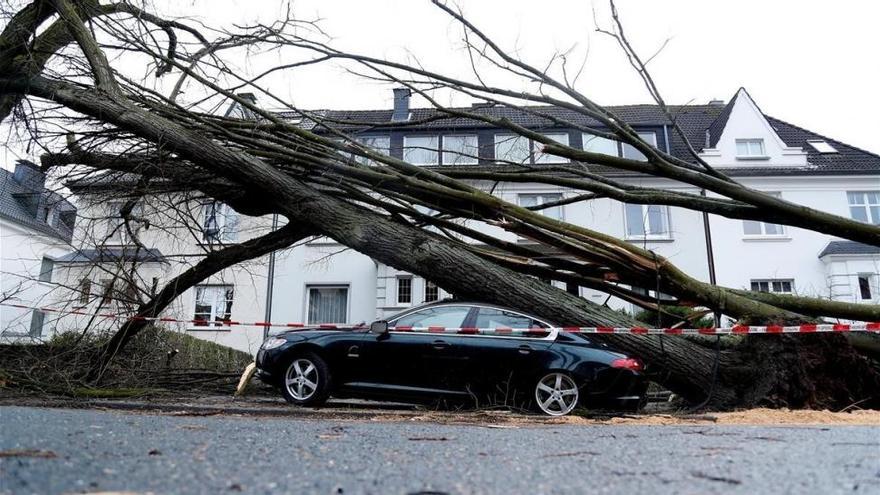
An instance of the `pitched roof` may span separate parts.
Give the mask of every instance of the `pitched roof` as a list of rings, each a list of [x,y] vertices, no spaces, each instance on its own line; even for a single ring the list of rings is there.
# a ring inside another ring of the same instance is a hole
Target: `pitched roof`
[[[869,245],[853,241],[831,241],[819,255],[818,257],[822,258],[829,255],[855,255],[880,254],[880,246]]]
[[[714,148],[717,144],[719,139],[722,134],[737,99],[741,91],[737,91],[732,99],[724,107],[722,111],[707,129],[707,134],[708,140],[707,147]]]
[[[46,208],[53,208],[59,213],[65,213],[75,216],[76,208],[62,196],[41,186],[38,190],[21,183],[16,178],[14,173],[5,169],[0,169],[0,217],[41,233],[69,242],[72,236],[72,221],[70,226],[61,221],[54,222],[54,226],[48,222],[49,218],[45,216]]]
[[[764,115],[787,146],[803,148],[807,153],[808,167],[724,167],[724,172],[734,176],[778,175],[880,174],[880,155],[837,141],[770,116]],[[311,113],[315,119],[338,130],[352,134],[366,134],[397,129],[404,131],[451,131],[469,129],[493,128],[485,122],[457,117],[449,117],[435,108],[413,108],[411,120],[406,126],[394,125],[391,121],[392,110],[323,110]],[[699,152],[706,144],[708,131],[709,147],[716,145],[738,96],[739,90],[727,105],[710,104],[670,106],[670,112],[690,144]],[[565,120],[580,126],[599,128],[600,122],[569,109],[546,106],[531,106],[516,108],[497,106],[461,107],[457,109],[495,118],[505,118],[516,124],[533,129],[560,128],[552,119]],[[632,126],[661,126],[672,124],[658,105],[641,104],[605,107]],[[670,153],[685,160],[692,160],[685,140],[670,128],[668,130]],[[810,140],[824,140],[836,149],[838,153],[822,153],[806,143]],[[300,118],[301,114],[281,111],[280,116],[287,118]],[[309,127],[320,128],[309,122]],[[485,162],[476,167],[486,167]]]

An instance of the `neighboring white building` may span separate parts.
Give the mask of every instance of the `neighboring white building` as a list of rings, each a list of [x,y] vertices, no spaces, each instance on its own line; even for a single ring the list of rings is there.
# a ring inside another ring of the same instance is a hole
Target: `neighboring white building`
[[[710,281],[706,232],[710,232],[717,283],[729,287],[806,295],[867,304],[880,304],[880,249],[796,228],[710,216],[707,224],[702,213],[676,207],[627,205],[607,198],[542,210],[544,214],[622,238],[657,252],[697,279]],[[218,320],[320,323],[357,323],[383,317],[413,305],[450,296],[431,282],[377,262],[326,238],[318,238],[275,254],[275,276],[268,280],[268,255],[224,272],[179,298],[167,315],[201,322],[177,327],[194,335],[254,353],[262,340],[262,328],[214,326]],[[764,115],[745,90],[739,90],[730,101],[674,107],[678,122],[704,160],[750,187],[782,196],[786,200],[874,224],[880,224],[880,156]],[[124,180],[68,184],[79,199],[80,217],[74,242],[78,249],[56,257],[55,277],[69,287],[77,287],[83,299],[78,307],[94,309],[105,302],[122,311],[123,305],[104,294],[116,294],[111,273],[123,273],[133,260],[139,262],[138,289],[147,291],[170,280],[213,245],[238,242],[270,230],[271,218],[248,218],[212,202],[174,197],[152,203],[136,213],[152,222],[137,232],[146,249],[135,247],[124,233],[117,233],[119,204],[103,202],[100,188],[125,186]],[[407,90],[395,90],[395,109],[368,111],[324,111],[332,122],[363,122],[372,124],[338,126],[371,147],[426,167],[453,167],[497,168],[496,158],[554,164],[560,159],[538,154],[528,140],[478,122],[460,119],[429,120],[435,109],[410,109]],[[471,110],[500,115],[575,147],[638,159],[635,149],[570,128],[561,128],[532,114],[482,105]],[[687,148],[655,104],[610,107],[649,141],[680,158],[689,159]],[[567,197],[575,192],[547,185],[519,183],[498,185],[476,183],[508,201],[528,206]],[[593,165],[589,169],[625,182],[699,193],[693,186]],[[569,111],[545,107],[540,110],[591,128],[599,123]],[[577,287],[566,287],[595,302],[605,303],[606,294]],[[52,328],[82,328],[86,318],[68,317]],[[487,227],[493,234],[512,241],[526,242],[504,231]],[[272,311],[268,316],[266,294],[269,283],[273,286]],[[629,305],[613,299],[608,304],[629,309]],[[400,127],[406,119],[425,124]]]
[[[76,209],[62,197],[46,188],[46,177],[36,164],[25,161],[19,161],[12,172],[0,168],[0,284],[2,291],[0,302],[44,305],[56,287],[53,281],[53,269],[57,259],[70,251],[70,243],[73,227],[76,220]],[[0,342],[28,340],[41,338],[48,323],[46,314],[38,311],[0,305]]]

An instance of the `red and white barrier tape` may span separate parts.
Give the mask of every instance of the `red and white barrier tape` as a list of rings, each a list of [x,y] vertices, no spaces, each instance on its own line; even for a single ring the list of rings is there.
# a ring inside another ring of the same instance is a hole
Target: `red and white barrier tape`
[[[449,328],[436,326],[424,327],[401,326],[389,328],[391,331],[475,335],[504,335],[543,336],[555,330],[572,333],[593,334],[679,335],[721,335],[815,333],[854,332],[880,332],[880,322],[845,324],[805,324],[789,326],[754,326],[736,325],[732,327],[706,328],[656,328],[634,327],[569,327],[520,329],[504,327],[488,328],[464,327]],[[341,325],[331,324],[309,325],[297,323],[250,322],[189,320],[166,317],[145,317],[120,314],[88,312],[80,310],[67,310],[10,303],[0,303],[3,306],[42,311],[48,313],[88,316],[92,316],[106,319],[145,321],[168,323],[183,323],[206,329],[233,327],[276,327],[291,328],[314,327],[322,329],[340,329],[363,328],[363,325]]]

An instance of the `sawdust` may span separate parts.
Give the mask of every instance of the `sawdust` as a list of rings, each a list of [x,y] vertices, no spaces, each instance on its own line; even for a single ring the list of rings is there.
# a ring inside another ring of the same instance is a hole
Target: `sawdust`
[[[880,411],[872,410],[856,410],[848,412],[835,412],[824,410],[799,410],[759,408],[739,411],[701,414],[638,414],[618,416],[587,416],[573,415],[557,418],[553,418],[504,412],[427,412],[415,415],[404,415],[386,414],[372,418],[373,421],[427,422],[433,423],[470,425],[494,428],[505,427],[509,428],[546,425],[781,425],[873,425],[880,426]]]

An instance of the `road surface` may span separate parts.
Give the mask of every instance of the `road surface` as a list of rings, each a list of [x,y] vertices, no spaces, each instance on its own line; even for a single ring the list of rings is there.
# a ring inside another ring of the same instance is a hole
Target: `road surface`
[[[121,491],[140,493],[307,493],[330,494],[491,493],[615,493],[638,494],[671,493],[822,493],[880,493],[880,428],[868,426],[836,426],[830,427],[573,425],[505,428],[445,425],[416,422],[351,421],[225,416],[174,416],[131,413],[0,406],[0,493],[63,493]]]

